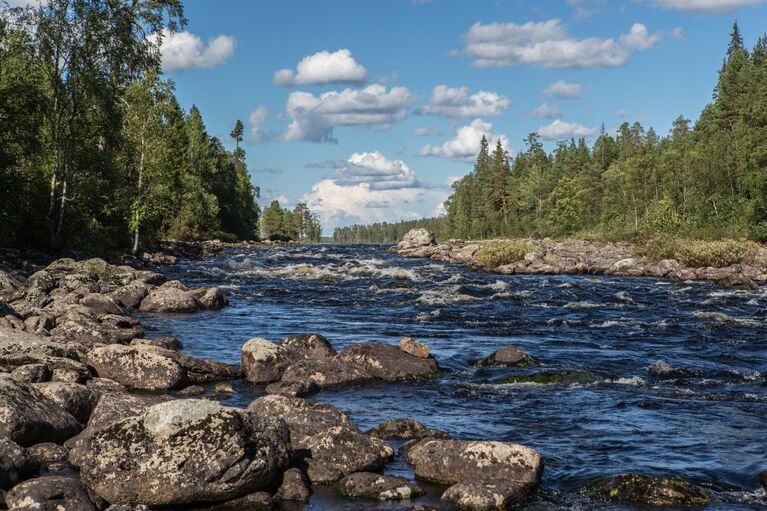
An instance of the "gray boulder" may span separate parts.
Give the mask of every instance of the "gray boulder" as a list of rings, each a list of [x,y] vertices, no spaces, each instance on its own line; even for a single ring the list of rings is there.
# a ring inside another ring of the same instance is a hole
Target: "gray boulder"
[[[70,477],[50,476],[26,481],[12,488],[6,495],[6,504],[10,510],[75,511],[98,511],[106,507],[106,503],[79,481]]]
[[[458,483],[448,488],[440,499],[453,505],[459,509],[469,511],[505,511],[524,502],[529,494],[529,490],[522,484],[512,481],[493,480],[489,481],[467,481]]]
[[[410,419],[391,419],[383,422],[368,431],[368,435],[375,438],[405,440],[410,440],[415,438],[426,429],[424,425],[417,421]]]
[[[47,382],[34,385],[39,392],[68,412],[80,422],[84,424],[88,422],[89,418],[97,400],[93,393],[84,385],[75,383],[57,382]]]
[[[296,468],[291,468],[284,472],[281,483],[275,495],[278,500],[304,502],[308,502],[311,495],[311,488],[303,472]]]
[[[289,363],[285,350],[280,346],[267,340],[258,338],[254,338],[249,340],[243,345],[241,355],[241,369],[246,380],[252,383],[260,384],[271,383],[280,380],[284,370],[288,367]]]
[[[509,345],[505,345],[487,357],[473,363],[473,365],[484,367],[499,367],[526,366],[532,364],[533,361],[531,357],[515,346]]]
[[[167,283],[151,292],[140,302],[139,311],[143,312],[166,313],[191,313],[199,311],[200,307],[192,292],[176,287]]]
[[[362,368],[354,365],[343,362],[336,358],[325,360],[300,360],[289,365],[282,374],[282,382],[299,382],[322,389],[364,383],[372,380],[373,376]]]
[[[171,396],[163,395],[137,395],[118,392],[113,393],[106,393],[100,396],[93,410],[87,425],[90,428],[102,428],[130,417],[133,417],[141,414],[150,407],[154,405],[172,400]]]
[[[34,458],[28,451],[11,440],[6,438],[0,438],[0,490],[7,490],[25,479],[33,476],[37,474],[40,467]]]
[[[403,236],[402,240],[398,243],[397,248],[401,250],[407,250],[436,245],[436,240],[434,234],[424,228],[417,228],[409,231]]]
[[[267,487],[277,480],[287,467],[289,459],[289,432],[284,423],[277,419],[223,406],[204,400],[177,400],[152,406],[139,416],[123,420],[94,433],[84,444],[81,468],[81,480],[112,504],[176,505],[224,501],[239,498]]]
[[[99,377],[111,379],[130,388],[153,391],[177,388],[187,383],[187,372],[179,363],[149,347],[137,346],[109,345],[92,349],[86,356],[87,363],[96,370]]]
[[[342,479],[337,485],[340,493],[348,498],[357,499],[366,499],[380,501],[390,501],[407,500],[419,497],[425,493],[422,489],[405,478],[401,477],[389,476],[367,472],[356,472]]]
[[[382,343],[361,343],[349,346],[338,356],[338,360],[346,364],[360,368],[375,378],[386,380],[394,380],[429,377],[436,375],[440,369],[434,357],[421,358],[402,351],[398,346]]]

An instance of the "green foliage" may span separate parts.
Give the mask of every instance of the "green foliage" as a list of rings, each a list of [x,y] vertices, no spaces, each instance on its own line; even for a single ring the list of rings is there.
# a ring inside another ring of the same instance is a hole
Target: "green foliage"
[[[515,263],[524,259],[527,254],[537,252],[537,248],[529,244],[500,242],[489,242],[482,245],[475,255],[476,260],[485,265],[495,267]]]
[[[640,228],[643,235],[655,236],[660,235],[675,235],[679,233],[683,225],[683,221],[670,198],[663,198],[651,204],[646,214],[643,218],[640,224]]]
[[[360,225],[356,224],[348,227],[336,228],[333,233],[333,240],[337,243],[397,243],[409,230],[417,228],[425,228],[434,233],[437,240],[446,241],[449,235],[448,223],[445,217],[403,221],[394,223],[383,222],[366,225]]]
[[[321,228],[318,218],[309,209],[305,203],[299,203],[292,211],[281,206],[276,199],[264,211],[261,221],[261,227],[264,238],[274,240],[320,243],[321,239]]]
[[[725,267],[736,264],[755,264],[757,255],[759,251],[759,245],[753,242],[740,240],[722,240],[710,241],[682,239],[660,235],[642,242],[637,248],[637,255],[643,256],[654,262],[666,259],[674,259],[688,267]]]

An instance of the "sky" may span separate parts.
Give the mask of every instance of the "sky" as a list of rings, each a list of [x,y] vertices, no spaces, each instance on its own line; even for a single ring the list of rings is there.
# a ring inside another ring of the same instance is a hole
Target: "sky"
[[[483,134],[494,144],[499,139],[512,155],[524,149],[524,137],[536,131],[550,151],[559,140],[582,137],[592,142],[602,126],[611,133],[622,123],[638,121],[664,135],[679,114],[695,121],[702,107],[709,103],[735,19],[749,47],[767,28],[767,0],[473,0],[281,1],[277,2],[185,0],[187,24],[183,31],[163,38],[163,73],[176,83],[178,99],[187,110],[194,104],[201,110],[209,132],[233,147],[229,134],[238,118],[246,124],[247,164],[254,184],[260,187],[262,207],[276,199],[287,208],[304,201],[320,218],[326,236],[337,226],[428,217],[441,214],[452,182],[470,172]]]

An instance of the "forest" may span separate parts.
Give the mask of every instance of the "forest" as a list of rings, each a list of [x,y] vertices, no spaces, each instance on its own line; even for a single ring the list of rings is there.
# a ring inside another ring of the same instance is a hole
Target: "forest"
[[[767,35],[760,38],[749,52],[735,22],[711,102],[702,111],[696,123],[679,116],[665,137],[637,123],[623,123],[614,135],[602,130],[590,148],[584,139],[560,142],[553,152],[547,154],[537,134],[531,133],[525,140],[525,149],[513,158],[498,144],[491,148],[484,138],[473,171],[453,184],[453,192],[445,204],[448,215],[438,218],[335,229],[334,238],[337,242],[393,242],[411,227],[422,226],[433,230],[439,239],[457,238],[478,239],[505,237],[577,237],[613,240],[637,240],[658,234],[699,239],[740,238],[767,241]]]
[[[181,0],[118,2],[98,0],[50,0],[37,7],[0,9],[0,246],[111,252],[137,251],[142,245],[163,237],[188,240],[212,238],[227,240],[256,239],[260,236],[258,193],[248,175],[243,147],[244,125],[233,118],[232,151],[226,149],[223,141],[209,134],[199,110],[194,105],[186,112],[175,98],[173,81],[162,78],[160,47],[164,29],[177,30],[186,24]]]

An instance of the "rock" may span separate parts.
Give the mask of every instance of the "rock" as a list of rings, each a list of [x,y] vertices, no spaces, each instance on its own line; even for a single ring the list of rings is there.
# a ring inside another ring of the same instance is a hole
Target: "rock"
[[[337,355],[336,351],[327,339],[321,335],[312,333],[293,337],[289,337],[278,343],[283,349],[286,358],[292,362],[303,359],[312,360],[328,360],[332,359]]]
[[[658,360],[647,368],[650,375],[659,378],[665,379],[684,378],[699,377],[702,373],[699,371],[674,367],[662,360]]]
[[[436,245],[436,240],[434,234],[423,228],[409,230],[398,244],[396,249],[407,250]]]
[[[412,338],[407,337],[400,340],[399,346],[402,351],[410,355],[420,358],[428,358],[430,353],[430,347],[427,345],[416,340]]]
[[[579,384],[591,384],[602,380],[602,378],[592,373],[585,371],[565,371],[561,372],[542,372],[526,375],[516,375],[504,378],[499,382],[504,384],[517,383],[552,384],[566,385]]]
[[[0,438],[0,490],[7,490],[25,479],[33,476],[38,473],[40,466],[31,454],[27,450],[11,440],[6,438]]]
[[[419,433],[423,432],[426,429],[424,425],[417,421],[410,419],[393,419],[382,422],[366,433],[372,437],[376,438],[387,439],[410,440],[417,437]]]
[[[190,313],[197,312],[200,308],[198,303],[191,292],[187,290],[180,289],[174,285],[167,285],[171,283],[166,283],[161,287],[150,292],[141,302],[139,308],[139,312],[170,313]]]
[[[204,502],[214,502],[235,499],[263,489],[273,483],[287,467],[289,459],[289,431],[282,421],[266,416],[226,407],[207,400],[177,400],[152,406],[141,415],[120,421],[97,432],[84,446],[85,455],[81,467],[81,479],[110,503],[121,504],[176,505]]]
[[[7,437],[22,446],[27,446],[46,441],[60,443],[80,432],[81,426],[75,418],[58,405],[44,396],[37,390],[30,385],[18,382],[8,377],[0,377],[0,437]]]
[[[607,502],[622,504],[632,504],[652,506],[701,506],[707,504],[710,499],[706,490],[679,477],[667,477],[647,476],[635,474],[620,474],[610,479],[597,482],[587,487],[580,492],[591,499]]]
[[[473,363],[473,365],[481,367],[503,367],[518,366],[523,367],[533,364],[532,358],[516,347],[511,345],[507,345],[502,347],[487,357]]]
[[[286,382],[282,381],[267,385],[265,389],[267,394],[277,394],[292,397],[304,397],[310,395],[319,391],[319,387],[315,383],[311,382],[307,383],[299,381]]]
[[[83,424],[87,423],[97,400],[96,396],[85,386],[77,383],[55,382],[47,382],[35,385],[35,388],[42,394],[60,406]]]
[[[130,346],[151,346],[174,351],[177,351],[183,348],[183,344],[174,337],[166,336],[153,339],[138,338],[134,339],[130,342]]]
[[[366,499],[379,501],[406,500],[418,497],[424,494],[421,488],[402,477],[387,476],[375,473],[365,472],[356,472],[342,479],[337,485],[340,493],[348,498],[359,499]]]
[[[107,393],[122,392],[126,392],[127,390],[124,386],[112,380],[105,378],[94,377],[87,381],[85,385],[91,392],[99,396]]]
[[[210,507],[206,507],[204,511],[269,511],[274,509],[274,502],[270,494],[264,491],[260,491]]]
[[[109,295],[116,304],[127,309],[134,309],[138,308],[141,302],[149,293],[150,287],[144,283],[136,282],[123,286],[112,292]]]
[[[175,361],[158,353],[149,347],[135,346],[110,345],[92,349],[87,355],[86,362],[95,369],[99,377],[111,379],[130,388],[153,391],[177,388],[183,386],[187,380],[187,372]]]
[[[366,383],[374,378],[364,369],[343,362],[338,359],[318,360],[300,360],[289,365],[282,374],[282,383],[299,382],[311,387],[315,386],[319,389]]]
[[[766,491],[767,489],[767,471],[763,471],[758,474],[758,478],[761,485]]]
[[[520,483],[498,480],[490,481],[468,481],[458,483],[448,488],[440,498],[444,501],[450,503],[462,510],[473,511],[504,511],[524,502],[529,494],[529,489]]]
[[[26,481],[12,488],[6,495],[6,505],[13,510],[24,510],[77,511],[97,511],[104,508],[106,504],[79,481],[70,477],[56,476],[50,476]]]
[[[378,470],[384,465],[385,458],[382,454],[381,446],[362,433],[358,429],[345,414],[333,406],[309,402],[303,399],[274,395],[270,395],[258,399],[249,405],[248,410],[263,416],[279,417],[286,421],[291,434],[291,445],[298,462],[305,465],[307,474],[312,483],[332,483],[353,472]]]
[[[397,346],[380,343],[361,343],[349,346],[339,355],[338,359],[347,364],[359,367],[374,377],[385,380],[395,380],[411,378],[430,377],[436,375],[439,369],[437,362],[433,357],[425,358],[416,357],[402,351]]]
[[[413,465],[416,477],[431,482],[441,484],[453,484],[466,481],[501,480],[522,484],[529,490],[538,485],[543,469],[543,462],[540,456],[535,450],[518,444],[494,441],[469,441],[459,440],[425,439],[412,446],[406,453],[406,461]]]
[[[282,348],[278,345],[264,339],[254,338],[249,340],[243,345],[241,355],[241,369],[246,380],[252,383],[261,384],[274,382],[280,380],[284,371],[288,365],[288,360]]]
[[[176,392],[175,395],[178,397],[191,397],[200,396],[205,394],[205,388],[201,386],[196,385],[192,385],[184,388]]]
[[[308,502],[311,495],[311,488],[303,472],[296,468],[291,468],[283,473],[282,482],[275,495],[275,499],[286,501]]]
[[[230,383],[219,382],[214,385],[213,389],[215,393],[232,394],[236,392],[234,388]]]
[[[11,372],[11,376],[18,381],[28,383],[34,383],[43,382],[49,380],[51,376],[51,372],[47,365],[38,363],[34,364],[27,364],[19,366]]]
[[[192,291],[192,294],[202,310],[218,310],[224,307],[229,303],[228,299],[221,291],[218,287],[214,287],[210,288],[202,288]]]
[[[89,293],[80,300],[80,304],[85,306],[92,310],[98,314],[108,314],[121,315],[126,313],[117,302],[115,299],[109,296],[98,293]]]
[[[87,424],[89,428],[103,428],[127,418],[136,416],[141,414],[151,406],[172,400],[171,396],[161,395],[135,395],[124,393],[108,393],[103,395],[99,398]]]
[[[58,470],[64,468],[69,453],[68,449],[60,445],[52,443],[41,443],[28,448],[29,453],[40,466],[49,470]]]
[[[144,349],[148,349],[159,355],[166,357],[174,361],[186,371],[189,382],[198,384],[222,380],[228,380],[240,377],[240,372],[238,368],[232,365],[213,361],[201,358],[197,358],[178,352],[155,347],[145,346]]]

